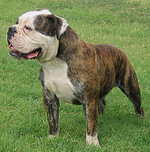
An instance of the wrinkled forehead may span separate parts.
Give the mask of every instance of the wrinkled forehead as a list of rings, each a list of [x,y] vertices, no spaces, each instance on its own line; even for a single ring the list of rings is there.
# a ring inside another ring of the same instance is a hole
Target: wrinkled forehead
[[[48,10],[39,10],[35,11],[31,11],[24,14],[20,16],[18,20],[20,21],[18,22],[23,22],[28,21],[32,19],[32,20],[37,16],[43,14],[44,16],[44,14],[48,15],[53,14]]]

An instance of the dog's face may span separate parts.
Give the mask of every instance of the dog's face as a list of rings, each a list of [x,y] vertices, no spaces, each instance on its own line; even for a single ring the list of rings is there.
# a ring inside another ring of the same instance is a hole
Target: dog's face
[[[18,59],[29,59],[36,58],[41,61],[48,61],[55,57],[57,54],[57,52],[59,44],[59,39],[66,29],[68,25],[65,19],[56,16],[47,10],[38,10],[36,11],[28,12],[19,17],[19,18],[15,25],[14,25],[10,27],[9,28],[7,36],[7,40],[9,45],[9,49],[11,49],[10,54],[14,57]]]

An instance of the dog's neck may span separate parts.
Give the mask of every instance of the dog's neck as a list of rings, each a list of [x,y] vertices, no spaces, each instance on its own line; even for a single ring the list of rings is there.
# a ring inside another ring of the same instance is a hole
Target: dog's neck
[[[80,37],[74,32],[70,26],[68,26],[65,31],[60,37],[58,46],[58,50],[56,51],[57,53],[56,57],[51,58],[50,60],[42,61],[38,60],[38,61],[40,64],[41,65],[42,65],[49,62],[49,63],[56,58],[59,59],[60,59],[67,62],[70,61],[70,56],[72,56],[77,53],[79,52],[77,51],[82,51],[78,48],[83,44],[84,44],[84,43]]]
[[[66,30],[61,36],[59,42],[59,44],[58,53],[56,57],[61,58],[59,59],[67,60],[67,58],[69,55],[70,53],[70,55],[74,53],[77,53],[78,49],[77,46],[79,46],[79,42],[80,44],[82,40],[81,39],[72,29],[69,25]]]

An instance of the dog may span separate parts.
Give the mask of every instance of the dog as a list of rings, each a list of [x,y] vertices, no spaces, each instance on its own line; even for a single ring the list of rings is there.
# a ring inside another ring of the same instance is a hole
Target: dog
[[[105,97],[115,86],[119,87],[126,96],[130,99],[134,106],[137,115],[144,115],[143,109],[141,106],[141,99],[140,90],[135,72],[129,61],[128,57],[118,48],[108,45],[95,45],[84,42],[74,31],[69,25],[66,20],[53,14],[48,10],[39,10],[35,11],[31,11],[24,14],[19,17],[15,25],[9,27],[7,35],[7,39],[10,51],[10,55],[18,59],[24,60],[29,59],[36,59],[39,63],[41,67],[39,77],[43,90],[43,99],[50,129],[49,137],[52,138],[59,134],[59,127],[58,123],[59,119],[59,100],[78,105],[82,105],[86,121],[86,140],[87,144],[100,147],[98,137],[97,124],[98,114],[103,112],[106,104]]]

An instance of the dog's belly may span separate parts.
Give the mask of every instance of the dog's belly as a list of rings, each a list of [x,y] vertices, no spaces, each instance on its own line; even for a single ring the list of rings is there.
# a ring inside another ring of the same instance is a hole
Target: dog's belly
[[[43,66],[44,76],[44,81],[45,85],[49,91],[56,95],[58,99],[71,103],[72,103],[73,99],[75,99],[74,94],[74,89],[72,84],[69,78],[68,79],[67,71],[68,67],[66,63],[65,62],[58,59],[54,59],[48,63],[45,63],[41,66]]]

